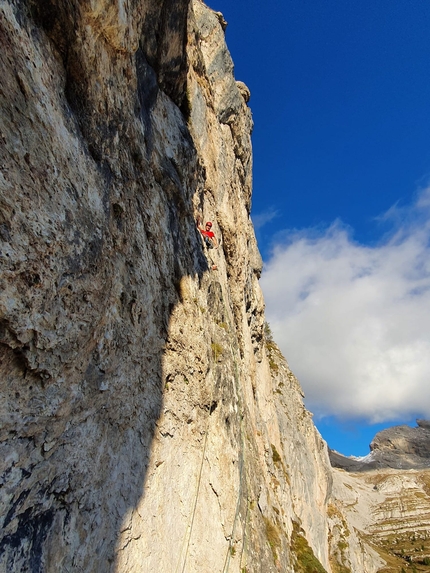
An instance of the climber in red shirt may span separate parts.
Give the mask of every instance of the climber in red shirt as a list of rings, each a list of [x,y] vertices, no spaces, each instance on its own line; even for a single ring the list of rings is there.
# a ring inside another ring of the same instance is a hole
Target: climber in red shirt
[[[210,248],[214,248],[218,247],[217,239],[216,238],[214,234],[211,230],[212,224],[210,221],[206,222],[205,229],[201,228],[200,225],[200,219],[197,219],[197,227],[201,233],[205,242],[209,249]]]
[[[208,249],[217,248],[218,246],[218,242],[216,238],[214,233],[211,231],[212,225],[211,221],[206,222],[204,230],[200,225],[200,218],[197,218],[197,227],[201,234],[206,245]],[[212,264],[212,270],[217,270],[216,265]]]

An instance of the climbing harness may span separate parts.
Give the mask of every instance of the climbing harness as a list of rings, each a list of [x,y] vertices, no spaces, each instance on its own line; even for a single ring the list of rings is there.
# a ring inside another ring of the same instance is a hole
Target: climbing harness
[[[213,244],[209,237],[205,236],[203,236],[205,244],[206,244],[207,248],[211,249],[214,248]]]

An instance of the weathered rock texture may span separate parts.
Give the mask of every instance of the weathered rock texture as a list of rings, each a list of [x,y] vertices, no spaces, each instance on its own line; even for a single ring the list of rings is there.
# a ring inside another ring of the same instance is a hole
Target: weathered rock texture
[[[352,534],[346,548],[340,538],[332,491],[333,475],[326,448],[302,402],[301,388],[264,328],[264,305],[258,281],[262,266],[250,218],[252,155],[250,141],[252,126],[248,87],[234,79],[232,62],[224,41],[225,20],[197,0],[0,0],[0,138],[0,358],[1,423],[0,436],[0,571],[10,573],[70,572],[171,573],[345,571],[343,563],[353,564],[352,571],[376,571],[382,561],[358,534]],[[220,247],[206,251],[194,221],[198,215],[212,222]]]
[[[406,571],[429,571],[430,559],[430,470],[407,470],[383,469],[357,473],[348,473],[337,468],[333,474],[334,484],[329,511],[331,526],[331,557],[333,570],[345,571],[342,567],[350,571],[376,571],[387,573]],[[356,544],[357,539],[361,540],[363,551],[360,564],[360,555],[356,550],[350,551],[351,542]]]

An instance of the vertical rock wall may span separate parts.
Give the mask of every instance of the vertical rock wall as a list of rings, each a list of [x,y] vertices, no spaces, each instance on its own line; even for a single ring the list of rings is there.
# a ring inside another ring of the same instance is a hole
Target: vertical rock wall
[[[0,403],[1,415],[0,444],[0,571],[5,572],[241,572],[302,571],[304,560],[330,572],[326,507],[332,480],[325,446],[303,405],[300,387],[273,341],[264,333],[264,304],[258,281],[262,266],[250,218],[252,160],[250,139],[252,123],[247,86],[234,80],[233,65],[224,41],[224,19],[197,0],[69,0],[4,0],[0,2],[0,141]],[[212,221],[220,247],[207,251],[195,226],[196,216]]]

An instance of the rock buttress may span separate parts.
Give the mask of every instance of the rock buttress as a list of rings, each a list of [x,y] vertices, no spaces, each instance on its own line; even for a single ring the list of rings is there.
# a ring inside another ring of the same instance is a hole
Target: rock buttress
[[[224,40],[225,20],[198,0],[98,0],[78,1],[6,0],[0,4],[0,106],[0,311],[1,505],[0,570],[9,572],[211,572],[301,571],[306,561],[330,571],[326,509],[332,479],[325,446],[304,407],[300,388],[274,343],[264,334],[264,303],[258,282],[262,266],[250,217],[252,172],[250,92],[234,78],[232,62]],[[196,217],[211,221],[220,247],[207,251],[195,226]]]

